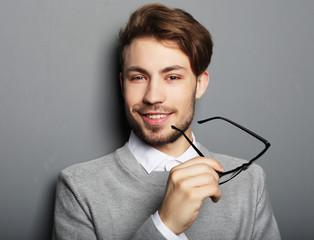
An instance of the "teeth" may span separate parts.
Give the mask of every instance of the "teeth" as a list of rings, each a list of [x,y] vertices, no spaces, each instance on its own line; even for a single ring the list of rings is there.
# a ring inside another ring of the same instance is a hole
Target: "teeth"
[[[164,114],[160,114],[156,115],[147,115],[148,118],[153,119],[157,119],[164,118],[168,115]]]

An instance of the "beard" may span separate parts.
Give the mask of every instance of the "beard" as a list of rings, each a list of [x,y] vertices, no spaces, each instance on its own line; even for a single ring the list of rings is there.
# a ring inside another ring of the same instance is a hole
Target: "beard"
[[[136,120],[125,103],[125,110],[127,119],[130,126],[136,135],[143,141],[151,146],[161,146],[166,144],[175,142],[181,135],[181,133],[173,129],[169,125],[169,132],[162,133],[165,129],[161,126],[142,126],[140,121]],[[191,103],[186,111],[185,117],[179,122],[174,125],[180,129],[184,132],[189,128],[193,119],[195,107],[195,97],[193,97],[190,102]],[[176,109],[171,109],[163,107],[159,104],[153,105],[143,104],[139,106],[136,106],[132,112],[138,114],[141,112],[157,111],[164,112],[168,112],[177,113]],[[145,130],[149,132],[147,134]]]

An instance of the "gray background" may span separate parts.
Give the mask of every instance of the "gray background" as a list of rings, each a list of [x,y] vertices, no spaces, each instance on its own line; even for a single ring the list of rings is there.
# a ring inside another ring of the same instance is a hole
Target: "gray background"
[[[123,145],[128,136],[124,118],[121,114],[121,98],[119,94],[116,51],[118,30],[126,21],[130,12],[147,1],[89,1],[85,0],[49,1],[36,0],[30,1],[0,0],[0,159],[1,163],[0,174],[1,193],[0,216],[0,239],[50,239],[56,179],[59,171],[69,165],[100,157]],[[197,1],[160,1],[168,5],[179,7],[188,11],[211,31],[215,45],[212,63],[209,69],[211,82],[205,97],[198,102],[195,120],[216,115],[228,117],[244,125],[260,134],[272,143],[272,147],[258,162],[266,171],[268,188],[276,217],[284,239],[313,239],[313,201],[314,109],[312,105],[314,88],[313,78],[314,38],[313,21],[314,1],[298,0],[237,0],[219,0]],[[258,151],[261,146],[249,137],[224,124],[214,122],[199,126],[193,126],[197,139],[214,151],[223,152],[247,158]]]

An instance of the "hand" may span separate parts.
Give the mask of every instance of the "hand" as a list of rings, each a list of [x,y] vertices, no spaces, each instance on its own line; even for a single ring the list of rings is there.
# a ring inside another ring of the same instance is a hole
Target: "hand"
[[[214,159],[202,157],[197,157],[188,161],[173,168],[170,173],[163,202],[158,212],[161,219],[168,228],[176,234],[179,234],[185,231],[194,221],[198,215],[199,211],[204,200],[209,197],[214,202],[218,202],[222,194],[219,188],[219,177],[216,171],[223,171],[223,167]]]

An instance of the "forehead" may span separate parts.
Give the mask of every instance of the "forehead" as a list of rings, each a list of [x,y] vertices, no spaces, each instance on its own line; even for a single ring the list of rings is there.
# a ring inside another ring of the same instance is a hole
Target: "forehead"
[[[133,40],[129,46],[125,49],[124,54],[124,69],[134,66],[139,66],[149,70],[159,69],[175,65],[179,65],[192,71],[191,69],[190,62],[188,57],[174,42],[170,41],[159,41],[153,38],[144,37],[146,38],[137,38]]]

